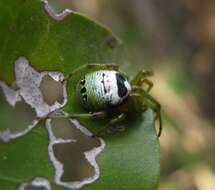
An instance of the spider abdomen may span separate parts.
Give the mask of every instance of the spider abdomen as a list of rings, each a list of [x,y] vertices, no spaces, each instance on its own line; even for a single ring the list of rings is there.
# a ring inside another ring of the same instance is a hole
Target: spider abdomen
[[[78,98],[82,104],[87,110],[92,111],[106,110],[110,107],[115,106],[120,104],[126,99],[129,94],[131,90],[131,87],[129,83],[121,73],[115,71],[107,70],[99,70],[101,71],[96,71],[88,74],[82,79],[79,82],[77,86],[77,92]]]

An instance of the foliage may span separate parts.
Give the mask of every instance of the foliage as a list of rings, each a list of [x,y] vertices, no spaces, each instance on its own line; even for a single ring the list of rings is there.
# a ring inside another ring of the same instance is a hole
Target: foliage
[[[116,37],[114,37],[110,30],[77,13],[73,13],[61,21],[55,20],[49,16],[44,8],[44,4],[38,0],[16,0],[10,1],[2,0],[0,3],[0,39],[1,43],[0,50],[0,79],[11,85],[15,79],[14,74],[14,62],[20,56],[26,56],[32,66],[39,71],[58,71],[62,72],[66,75],[81,65],[89,63],[115,63],[123,66],[126,61],[122,45]],[[101,189],[105,190],[132,189],[155,189],[157,185],[159,177],[159,146],[154,127],[152,111],[147,111],[135,122],[126,123],[128,127],[125,132],[114,135],[107,135],[103,137],[106,143],[105,149],[97,160],[100,167],[101,177],[94,183],[82,189]],[[52,189],[65,189],[54,184],[54,169],[49,160],[47,152],[48,138],[44,123],[41,123],[28,134],[20,138],[9,143],[0,143],[0,185],[1,189],[14,190],[20,183],[32,180],[35,177],[45,177],[53,184]],[[75,87],[78,79],[89,70],[84,70],[67,83],[68,102],[64,110],[68,112],[85,112],[75,100]],[[81,121],[83,125],[93,130],[98,129],[105,122],[87,121]]]

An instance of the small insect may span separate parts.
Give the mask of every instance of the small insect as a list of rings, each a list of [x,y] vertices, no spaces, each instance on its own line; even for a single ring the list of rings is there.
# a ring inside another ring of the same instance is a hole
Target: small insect
[[[153,86],[153,84],[147,77],[151,76],[154,73],[147,71],[141,71],[136,74],[132,80],[128,80],[124,73],[120,72],[118,66],[114,64],[87,64],[89,65],[84,65],[78,68],[68,75],[64,80],[65,81],[71,78],[76,73],[85,68],[89,68],[95,70],[85,75],[78,83],[76,88],[76,92],[77,98],[83,106],[89,113],[87,114],[74,114],[70,117],[76,118],[81,117],[89,118],[104,117],[109,117],[111,118],[107,126],[112,126],[126,118],[126,116],[131,115],[135,113],[139,113],[143,112],[147,109],[150,108],[154,111],[155,115],[155,120],[158,119],[159,125],[158,138],[161,134],[162,130],[161,107],[159,103],[149,94],[150,91]]]

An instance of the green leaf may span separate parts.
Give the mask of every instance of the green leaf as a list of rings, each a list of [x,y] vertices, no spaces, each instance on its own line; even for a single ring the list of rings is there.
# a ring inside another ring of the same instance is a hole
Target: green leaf
[[[25,136],[13,141],[9,144],[1,143],[0,146],[0,185],[1,189],[10,190],[15,190],[17,186],[23,182],[29,181],[33,178],[37,176],[45,177],[51,181],[53,180],[54,176],[54,171],[52,167],[51,163],[48,158],[47,152],[48,140],[47,136],[47,132],[43,124],[39,125],[26,135]]]
[[[55,20],[49,16],[44,7],[44,3],[38,0],[14,0],[12,1],[0,0],[0,39],[1,43],[0,50],[0,80],[4,81],[12,85],[15,80],[14,69],[14,63],[17,58],[21,56],[25,56],[36,70],[41,71],[59,71],[67,75],[76,68],[82,65],[90,63],[116,63],[122,67],[127,62],[123,47],[119,40],[112,34],[110,30],[85,17],[77,13],[73,13],[61,21]],[[106,146],[103,152],[99,155],[97,159],[100,169],[100,176],[98,180],[82,189],[104,190],[135,189],[153,190],[157,187],[159,176],[159,145],[154,126],[153,119],[153,115],[151,111],[147,111],[140,117],[136,121],[126,122],[127,127],[124,132],[117,134],[104,136]],[[26,135],[8,143],[0,143],[0,189],[15,190],[20,183],[30,181],[35,177],[44,177],[52,183],[52,189],[66,189],[53,183],[54,179],[55,171],[48,157],[48,135],[44,123],[40,123]],[[90,70],[85,69],[73,77],[67,84],[68,102],[64,109],[67,113],[76,112],[84,112],[83,108],[76,102],[75,91],[77,81]],[[90,128],[93,132],[100,128],[107,121],[80,121],[84,126]],[[0,105],[0,114],[6,113],[2,105]],[[0,121],[1,128],[5,128],[4,123]],[[7,114],[4,119],[11,119]],[[2,121],[4,118],[0,117]]]
[[[103,154],[99,155],[98,161],[101,166],[101,178],[93,184],[85,189],[99,190],[100,189],[106,190],[111,189],[115,190],[120,189],[120,190],[135,189],[142,189],[147,190],[156,189],[158,183],[159,177],[159,148],[153,122],[153,116],[152,111],[148,110],[138,120],[129,122],[127,124],[128,126],[124,132],[104,137],[104,139],[107,144]]]

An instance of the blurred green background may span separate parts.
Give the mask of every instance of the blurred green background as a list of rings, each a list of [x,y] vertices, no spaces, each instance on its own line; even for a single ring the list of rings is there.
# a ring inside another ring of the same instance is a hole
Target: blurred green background
[[[160,139],[161,149],[161,176],[159,190],[215,190],[215,100],[213,99],[215,96],[215,0],[119,0],[115,1],[105,0],[49,0],[56,12],[60,12],[65,8],[69,8],[75,11],[78,11],[101,23],[110,27],[117,36],[123,40],[131,65],[126,65],[127,69],[132,69],[135,73],[135,69],[142,68],[154,70],[155,74],[152,78],[154,85],[152,93],[162,104],[164,120],[164,131]]]

